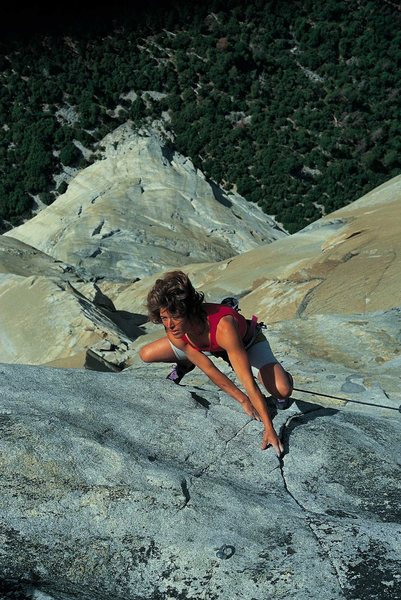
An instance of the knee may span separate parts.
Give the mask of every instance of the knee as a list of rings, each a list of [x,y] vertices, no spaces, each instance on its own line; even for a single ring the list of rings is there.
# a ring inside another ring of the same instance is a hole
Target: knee
[[[148,345],[146,345],[139,350],[139,355],[142,361],[143,361],[146,363],[152,362],[152,354],[151,350]]]
[[[274,396],[280,399],[289,398],[293,391],[293,380],[291,375],[287,372],[278,364],[269,364],[262,368],[259,373],[259,378],[269,392]]]
[[[281,398],[289,398],[291,395],[293,391],[293,380],[291,375],[287,372],[285,372],[285,377],[281,378],[277,382],[276,386]]]

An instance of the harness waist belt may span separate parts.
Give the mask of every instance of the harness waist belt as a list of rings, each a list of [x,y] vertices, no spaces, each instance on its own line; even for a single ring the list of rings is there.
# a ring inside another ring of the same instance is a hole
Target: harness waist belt
[[[258,317],[255,315],[253,315],[251,320],[248,320],[248,326],[246,334],[243,342],[246,349],[250,347],[254,341],[260,329],[263,325],[263,323],[258,324]]]

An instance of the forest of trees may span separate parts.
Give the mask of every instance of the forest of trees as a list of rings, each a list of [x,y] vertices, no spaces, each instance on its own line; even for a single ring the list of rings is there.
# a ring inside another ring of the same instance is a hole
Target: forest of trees
[[[64,180],[56,186],[55,176],[68,167],[81,168],[89,164],[79,148],[80,144],[93,152],[93,160],[102,137],[128,119],[136,126],[162,117],[173,136],[176,149],[188,157],[211,179],[226,189],[235,189],[247,199],[258,203],[265,212],[276,217],[290,233],[297,231],[323,214],[344,206],[401,172],[399,124],[401,119],[401,12],[395,3],[378,0],[308,0],[296,2],[265,0],[234,1],[206,0],[201,3],[176,2],[136,14],[128,6],[114,18],[97,25],[18,35],[3,36],[0,46],[0,216],[4,230],[19,223],[31,211],[34,194],[48,204],[67,188]],[[149,92],[161,92],[156,100]]]

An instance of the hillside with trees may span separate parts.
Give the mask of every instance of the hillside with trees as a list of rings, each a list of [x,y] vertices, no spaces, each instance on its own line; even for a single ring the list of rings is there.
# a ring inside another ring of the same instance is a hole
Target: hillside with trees
[[[288,231],[293,233],[324,214],[346,205],[401,172],[400,135],[401,105],[399,95],[401,87],[401,11],[395,3],[376,0],[358,1],[340,0],[287,2],[270,0],[242,2],[207,0],[201,3],[173,2],[136,13],[127,6],[105,20],[46,31],[4,36],[0,46],[0,216],[5,230],[28,216],[37,198],[48,205],[65,190],[70,176],[96,159],[103,136],[128,119],[137,127],[161,119],[172,137],[177,150],[188,157],[211,179],[228,190],[233,188],[282,222]]]

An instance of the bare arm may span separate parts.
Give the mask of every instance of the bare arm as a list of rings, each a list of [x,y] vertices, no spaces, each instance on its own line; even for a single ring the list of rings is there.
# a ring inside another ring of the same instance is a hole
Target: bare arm
[[[223,373],[219,370],[209,358],[182,340],[175,338],[169,333],[166,333],[172,343],[185,352],[188,359],[205,373],[214,384],[227,393],[242,405],[245,412],[251,416],[263,422],[265,429],[262,444],[262,450],[272,445],[278,457],[283,451],[283,447],[275,431],[261,392],[254,380],[247,355],[238,332],[236,324],[231,317],[225,317],[220,321],[217,333],[219,345],[227,350],[232,365],[247,393],[245,394]],[[224,336],[224,343],[219,339]]]
[[[205,355],[180,339],[175,338],[167,331],[167,336],[175,346],[185,352],[188,359],[205,373],[212,382],[241,404],[244,411],[250,416],[258,420],[261,420],[257,412],[247,396],[222,372],[218,369],[212,361]]]
[[[252,404],[259,414],[265,429],[262,445],[262,449],[265,449],[270,443],[274,448],[278,457],[280,456],[284,449],[275,431],[263,396],[253,376],[248,357],[241,338],[240,338],[237,324],[231,316],[221,318],[216,333],[216,338],[219,345],[227,351],[232,366],[241,383],[245,389],[247,396]]]

